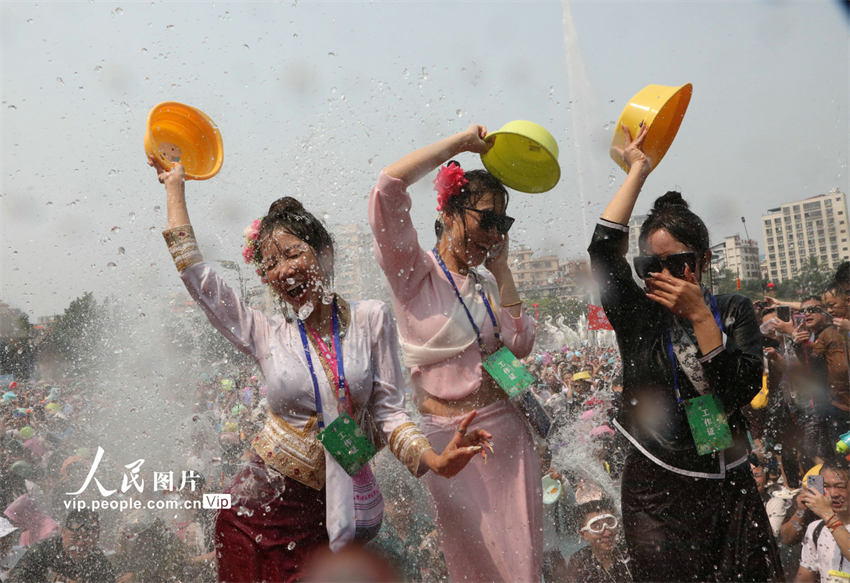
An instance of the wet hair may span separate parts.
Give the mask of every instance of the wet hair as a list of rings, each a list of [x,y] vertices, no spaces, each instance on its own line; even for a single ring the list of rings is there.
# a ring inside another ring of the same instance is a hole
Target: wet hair
[[[332,275],[333,241],[331,236],[325,227],[314,215],[307,211],[299,201],[289,196],[280,198],[270,205],[267,215],[262,219],[259,234],[259,241],[262,241],[280,228],[305,242],[313,249],[323,268],[328,271],[328,275]],[[330,258],[329,266],[324,263],[323,258]]]
[[[710,248],[708,231],[702,219],[690,210],[688,204],[677,191],[669,191],[656,199],[648,217],[640,228],[639,247],[641,251],[645,251],[649,236],[659,229],[665,229],[677,240],[696,253],[698,261],[702,260],[705,254]]]
[[[819,474],[823,475],[824,470],[830,470],[844,475],[846,479],[850,479],[850,465],[845,458],[837,454],[831,454],[827,455],[819,472]]]
[[[837,286],[850,284],[850,261],[843,261],[838,267],[833,278],[833,284]]]
[[[444,206],[442,214],[461,215],[464,211],[464,207],[474,207],[476,203],[488,193],[504,198],[506,209],[509,201],[509,193],[502,183],[486,170],[478,169],[463,172],[468,182],[461,189],[458,195],[450,197]],[[445,227],[441,214],[435,221],[435,233],[439,241]],[[460,165],[456,160],[450,160],[446,165]]]
[[[588,515],[596,513],[606,513],[618,515],[614,504],[610,499],[602,498],[603,499],[593,500],[579,504],[575,510],[575,521],[579,528],[583,527]]]
[[[800,302],[801,306],[803,303],[810,302],[815,302],[819,305],[823,305],[822,297],[814,295],[810,295],[802,299]]]
[[[836,297],[841,298],[845,297],[846,295],[845,291],[842,288],[840,283],[836,280],[832,280],[824,290],[823,295],[827,294],[827,293]]]

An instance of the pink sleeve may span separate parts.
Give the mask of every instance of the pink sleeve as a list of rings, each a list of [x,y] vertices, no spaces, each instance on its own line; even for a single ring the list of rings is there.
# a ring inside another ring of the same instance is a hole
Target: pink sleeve
[[[532,350],[536,334],[536,322],[523,308],[519,317],[512,316],[508,308],[502,308],[500,321],[502,342],[519,358],[523,358],[529,354]]]
[[[419,245],[417,234],[410,217],[411,200],[403,182],[382,172],[370,194],[368,214],[375,242],[374,246],[377,259],[396,298],[403,301],[415,294],[419,283],[429,271],[432,264],[426,252]]]
[[[257,326],[257,319],[264,319],[264,316],[255,310],[244,305],[236,292],[217,275],[207,263],[195,263],[181,272],[180,276],[190,295],[203,310],[211,324],[241,351],[255,358],[258,353],[259,344],[266,344],[265,326]]]

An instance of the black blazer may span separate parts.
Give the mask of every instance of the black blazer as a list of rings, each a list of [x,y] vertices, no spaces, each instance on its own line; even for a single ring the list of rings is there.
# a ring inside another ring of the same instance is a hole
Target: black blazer
[[[711,391],[719,400],[726,412],[734,443],[721,454],[698,455],[683,408],[677,403],[674,391],[673,371],[663,338],[674,317],[670,311],[649,299],[635,281],[625,256],[628,246],[628,227],[600,219],[588,249],[593,273],[600,287],[602,305],[615,331],[623,363],[623,398],[614,422],[635,446],[656,463],[678,473],[700,477],[723,478],[728,465],[741,462],[748,452],[747,424],[741,410],[760,390],[763,371],[762,338],[751,301],[742,295],[720,295],[716,297],[724,331],[724,345],[706,355],[698,353]],[[683,401],[700,395],[676,361],[679,388]]]

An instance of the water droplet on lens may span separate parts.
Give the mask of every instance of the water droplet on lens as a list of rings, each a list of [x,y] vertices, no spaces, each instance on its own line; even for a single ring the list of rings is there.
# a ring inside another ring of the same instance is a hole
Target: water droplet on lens
[[[120,255],[124,255],[125,253],[125,248],[123,247],[119,247],[118,250],[118,254]]]
[[[107,262],[107,267],[112,269],[116,269],[117,268],[117,264],[113,262],[109,262],[108,264]]]
[[[110,230],[111,232],[116,233],[120,232],[120,227],[118,226],[113,226]]]
[[[290,541],[287,546],[287,550],[293,551],[296,546],[296,544],[294,541]]]

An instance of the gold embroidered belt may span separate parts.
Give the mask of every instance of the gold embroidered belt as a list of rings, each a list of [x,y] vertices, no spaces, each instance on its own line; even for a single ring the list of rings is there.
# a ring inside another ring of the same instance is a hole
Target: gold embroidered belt
[[[325,458],[324,449],[317,437],[317,416],[311,417],[303,429],[296,429],[280,417],[269,412],[264,427],[254,439],[252,445],[254,451],[270,466],[282,474],[316,490],[321,490],[325,483]]]

